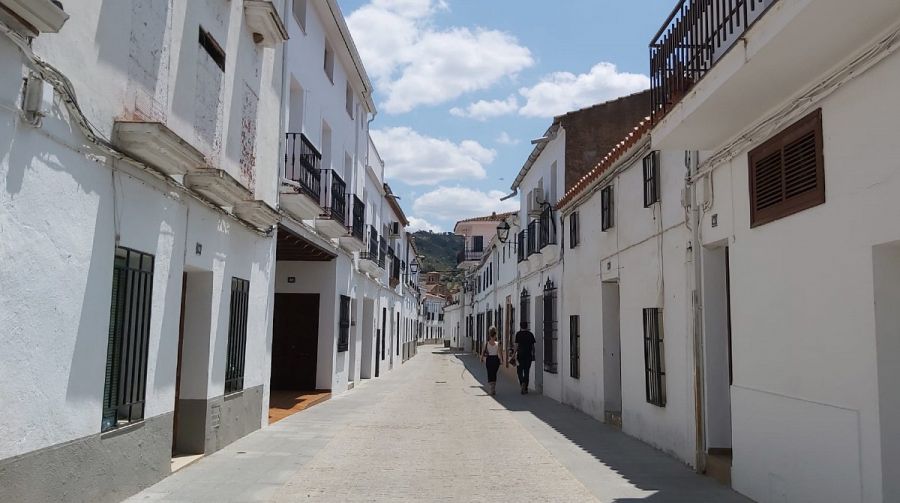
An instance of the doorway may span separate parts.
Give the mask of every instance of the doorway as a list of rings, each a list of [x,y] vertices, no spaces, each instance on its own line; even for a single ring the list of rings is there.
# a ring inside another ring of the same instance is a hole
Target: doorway
[[[350,324],[351,324],[349,336],[349,347],[348,378],[348,382],[352,384],[355,383],[358,374],[356,366],[358,349],[357,348],[357,335],[360,328],[359,322],[360,322],[358,310],[358,299],[354,298],[351,301],[350,313],[351,319]]]
[[[199,271],[186,270],[183,274],[178,349],[177,355],[172,449],[172,471],[176,471],[197,459],[205,453],[208,387],[208,377],[213,289],[213,274],[209,271]]]
[[[602,282],[601,287],[601,305],[603,344],[604,402],[604,414],[605,422],[618,428],[622,427],[622,416],[621,346],[620,323],[620,295],[618,282]]]
[[[362,323],[362,344],[360,370],[360,377],[367,380],[373,376],[373,366],[374,360],[377,354],[377,340],[375,326],[375,312],[374,299],[364,298],[363,302]]]
[[[319,294],[276,293],[274,305],[271,390],[316,390],[316,382],[318,334]]]
[[[726,484],[730,484],[731,463],[732,459],[731,400],[732,368],[729,249],[726,245],[716,247],[704,247],[702,251],[703,287],[704,414],[707,454],[707,474]]]

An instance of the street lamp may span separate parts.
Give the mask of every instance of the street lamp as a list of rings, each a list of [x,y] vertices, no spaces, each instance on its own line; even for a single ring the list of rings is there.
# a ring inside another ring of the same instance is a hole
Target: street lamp
[[[510,226],[508,222],[504,220],[497,227],[497,235],[499,240],[503,245],[507,242],[509,235],[510,230]]]
[[[415,274],[417,274],[418,270],[418,263],[414,261],[409,264],[409,267],[410,273]]]

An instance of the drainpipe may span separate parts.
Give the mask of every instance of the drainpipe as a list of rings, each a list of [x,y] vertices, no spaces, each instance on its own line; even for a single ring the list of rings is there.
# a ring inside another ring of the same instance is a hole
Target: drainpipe
[[[688,195],[690,226],[692,233],[692,256],[691,265],[693,270],[694,284],[692,297],[694,377],[695,412],[696,427],[695,432],[695,470],[699,473],[705,473],[707,459],[705,434],[704,371],[703,321],[702,302],[702,248],[700,228],[702,217],[697,191],[697,184],[691,181],[692,176],[696,175],[699,164],[699,151],[687,151],[685,155],[687,172],[686,179],[686,191]]]

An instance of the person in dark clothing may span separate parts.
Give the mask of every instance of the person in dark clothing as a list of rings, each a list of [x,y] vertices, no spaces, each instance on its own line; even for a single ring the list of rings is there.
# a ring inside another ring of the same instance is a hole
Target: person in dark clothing
[[[528,391],[529,379],[531,365],[534,360],[534,354],[536,341],[533,333],[527,329],[527,323],[522,321],[520,330],[516,333],[515,340],[517,352],[516,356],[517,360],[517,372],[521,388],[521,394],[527,394]]]
[[[489,389],[488,391],[490,395],[496,395],[496,388],[497,374],[500,366],[499,349],[499,344],[497,341],[497,330],[494,326],[489,328],[489,339],[485,345],[482,353],[485,358],[486,368],[488,376]]]

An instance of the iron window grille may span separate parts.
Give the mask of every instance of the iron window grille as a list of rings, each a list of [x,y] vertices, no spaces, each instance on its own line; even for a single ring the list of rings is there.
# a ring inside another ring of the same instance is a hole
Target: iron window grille
[[[349,347],[350,319],[350,306],[351,300],[349,296],[340,295],[339,318],[339,327],[337,347],[337,352],[343,352],[348,351]]]
[[[111,296],[109,326],[101,430],[106,431],[144,418],[149,334],[152,306],[152,294],[154,263],[154,256],[118,246],[115,251]]]
[[[580,329],[579,325],[580,321],[578,315],[571,315],[570,318],[569,330],[570,340],[570,376],[577,379],[580,378]]]
[[[381,269],[385,269],[386,260],[388,252],[387,242],[382,235],[379,239],[379,246],[380,250],[378,264]]]
[[[643,158],[643,178],[644,200],[644,207],[647,208],[659,201],[659,170],[658,151],[653,151]]]
[[[521,328],[526,330],[529,329],[530,323],[530,295],[527,289],[523,288],[520,295],[520,324]]]
[[[557,373],[558,364],[557,357],[558,335],[557,331],[556,306],[557,289],[551,279],[548,277],[543,289],[543,316],[544,364],[544,370],[550,373]]]
[[[817,109],[749,152],[749,179],[752,228],[825,203],[825,187],[821,109]]]
[[[233,277],[231,284],[231,295],[225,381],[225,394],[243,390],[245,367],[245,360],[247,333],[247,323],[249,303],[249,281]]]
[[[666,400],[665,365],[662,322],[662,311],[658,308],[643,308],[644,347],[645,365],[645,389],[647,402],[660,407],[665,407]]]
[[[569,241],[570,249],[576,247],[579,243],[579,212],[573,212],[569,217],[569,232],[570,236]]]
[[[525,229],[517,233],[517,262],[523,262],[526,258],[526,250],[525,246],[526,240],[526,234]]]
[[[613,186],[609,185],[601,190],[601,230],[606,231],[614,226],[614,197]]]

